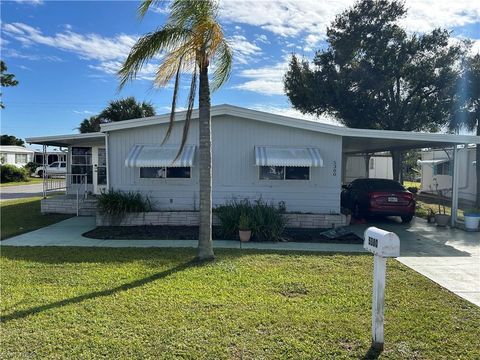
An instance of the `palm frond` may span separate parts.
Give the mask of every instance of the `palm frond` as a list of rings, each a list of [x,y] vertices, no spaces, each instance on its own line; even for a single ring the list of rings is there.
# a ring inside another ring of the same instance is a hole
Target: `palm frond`
[[[213,58],[213,63],[214,67],[213,72],[211,78],[211,88],[212,92],[218,89],[229,79],[231,72],[233,59],[233,55],[231,50],[227,42],[223,38],[223,41],[219,45],[215,54]]]
[[[145,64],[149,61],[156,55],[162,52],[167,52],[178,45],[187,42],[188,38],[191,34],[189,30],[180,28],[170,27],[164,27],[154,32],[144,35],[136,42],[118,73],[120,77],[120,89],[129,81],[135,78],[137,74]]]
[[[170,116],[169,123],[165,136],[162,142],[162,146],[167,141],[171,134],[173,127],[175,118],[176,104],[178,95],[178,91],[179,85],[182,66],[182,62],[183,58],[182,56],[179,60],[176,74],[175,78],[173,95],[172,96],[172,103]]]
[[[197,83],[197,70],[195,66],[192,75],[189,94],[188,101],[186,117],[184,126],[183,131],[181,143],[179,150],[174,161],[176,161],[180,156],[185,146],[187,140],[190,127],[191,121],[195,100],[196,89]]]

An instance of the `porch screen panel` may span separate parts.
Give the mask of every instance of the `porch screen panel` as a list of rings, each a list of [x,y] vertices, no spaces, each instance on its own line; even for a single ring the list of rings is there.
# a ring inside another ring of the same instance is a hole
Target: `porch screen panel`
[[[92,185],[93,181],[93,176],[92,153],[92,147],[72,147],[72,159],[71,170],[72,174],[87,174],[87,183]],[[81,183],[81,178],[75,176],[71,178],[73,184]]]

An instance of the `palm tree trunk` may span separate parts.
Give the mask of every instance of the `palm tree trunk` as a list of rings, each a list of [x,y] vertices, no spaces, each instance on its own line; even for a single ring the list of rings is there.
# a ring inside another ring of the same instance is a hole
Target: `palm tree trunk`
[[[400,151],[391,151],[392,158],[393,176],[393,180],[403,183],[402,174],[402,152]]]
[[[214,258],[212,239],[212,151],[211,136],[210,91],[208,77],[208,65],[204,65],[200,67],[199,82],[199,169],[200,207],[199,218],[200,222],[199,229],[199,239],[197,257],[200,260],[210,260]]]

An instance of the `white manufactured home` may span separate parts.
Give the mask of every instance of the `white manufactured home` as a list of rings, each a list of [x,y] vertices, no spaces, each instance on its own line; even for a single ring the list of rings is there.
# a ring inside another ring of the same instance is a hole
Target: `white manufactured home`
[[[421,158],[418,162],[421,166],[421,192],[434,193],[440,192],[444,196],[451,197],[452,193],[453,177],[453,157],[452,150],[448,149],[438,149],[432,150],[422,151]],[[471,201],[475,201],[476,197],[476,146],[466,146],[458,150],[458,156],[460,164],[460,172],[458,188],[458,194],[460,199]]]
[[[318,122],[293,118],[227,105],[212,106],[213,182],[213,201],[216,206],[232,199],[261,199],[276,204],[280,202],[285,204],[287,211],[318,214],[339,215],[341,186],[345,179],[345,158],[350,155],[372,153],[394,149],[424,148],[433,144],[452,145],[458,143],[480,143],[480,137],[443,134],[433,134],[354,129],[323,124]],[[192,124],[185,149],[177,161],[173,161],[179,147],[186,112],[177,113],[172,134],[165,145],[161,146],[169,121],[168,115],[103,124],[99,133],[39,137],[26,139],[28,142],[48,146],[68,147],[67,165],[69,174],[67,178],[67,194],[74,195],[81,189],[96,195],[109,189],[140,192],[150,198],[155,208],[162,211],[197,211],[199,202],[198,124],[198,112],[194,111]],[[45,211],[53,211],[54,207],[45,206]]]
[[[17,167],[23,167],[29,162],[33,161],[34,151],[26,148],[22,146],[8,145],[0,145],[0,160],[1,164],[9,164],[13,165]]]

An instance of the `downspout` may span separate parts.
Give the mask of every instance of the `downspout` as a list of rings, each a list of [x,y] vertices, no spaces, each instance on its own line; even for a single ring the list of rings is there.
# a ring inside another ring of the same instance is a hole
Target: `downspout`
[[[110,189],[110,179],[109,160],[109,133],[107,132],[105,132],[105,143],[106,161],[106,180],[107,184],[106,188],[108,193]]]

